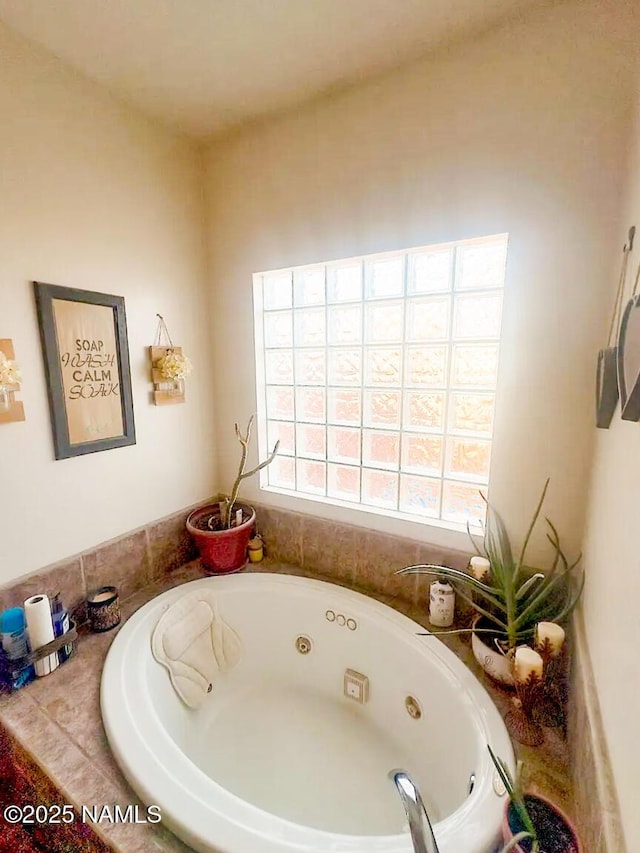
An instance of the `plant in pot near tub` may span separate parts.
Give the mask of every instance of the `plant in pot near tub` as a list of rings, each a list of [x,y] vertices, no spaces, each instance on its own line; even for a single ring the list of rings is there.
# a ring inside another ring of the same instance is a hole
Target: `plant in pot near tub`
[[[505,809],[503,820],[503,840],[505,844],[500,853],[579,853],[583,852],[575,828],[561,810],[546,798],[530,793],[524,794],[522,780],[523,761],[517,761],[515,778],[512,776],[504,761],[496,755],[488,744],[492,760],[509,796]]]
[[[187,518],[186,526],[195,543],[206,571],[211,574],[223,574],[239,571],[247,564],[247,549],[255,524],[255,510],[251,506],[238,502],[238,494],[242,481],[252,476],[272,462],[278,452],[279,440],[275,445],[267,459],[250,470],[246,471],[249,444],[254,420],[251,416],[244,436],[236,423],[235,432],[242,449],[238,472],[230,495],[215,504],[208,504],[193,511]]]
[[[558,533],[552,522],[546,517],[547,531],[546,536],[552,547],[551,565],[546,572],[530,568],[525,563],[526,552],[534,529],[539,519],[549,484],[548,478],[528,528],[522,548],[516,557],[503,520],[497,510],[488,502],[483,549],[478,548],[469,530],[471,542],[486,571],[478,577],[452,568],[434,565],[407,566],[398,573],[423,573],[439,576],[453,583],[459,596],[470,604],[476,614],[473,627],[433,633],[461,633],[471,630],[474,655],[487,674],[500,684],[509,687],[514,686],[513,657],[517,646],[533,645],[536,625],[541,622],[563,623],[572,612],[581,594],[584,583],[584,573],[578,569],[580,556],[570,564],[562,548]]]

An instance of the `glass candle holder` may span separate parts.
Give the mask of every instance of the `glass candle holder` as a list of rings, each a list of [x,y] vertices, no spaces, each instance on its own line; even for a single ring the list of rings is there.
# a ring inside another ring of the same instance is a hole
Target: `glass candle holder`
[[[3,413],[9,411],[11,404],[10,390],[9,386],[4,385],[0,384],[0,413]]]

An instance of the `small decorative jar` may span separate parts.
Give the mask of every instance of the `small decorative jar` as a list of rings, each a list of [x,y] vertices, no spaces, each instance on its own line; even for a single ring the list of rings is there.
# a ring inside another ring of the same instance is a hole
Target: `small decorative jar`
[[[454,620],[455,602],[455,593],[451,584],[443,580],[436,580],[431,583],[430,588],[430,596],[429,619],[432,625],[443,628],[452,626]]]
[[[262,561],[264,554],[263,541],[260,535],[258,534],[248,542],[248,554],[250,562],[255,563]]]
[[[95,632],[102,632],[110,630],[119,625],[121,618],[118,590],[113,586],[103,586],[89,593],[86,601],[88,618],[91,630]]]

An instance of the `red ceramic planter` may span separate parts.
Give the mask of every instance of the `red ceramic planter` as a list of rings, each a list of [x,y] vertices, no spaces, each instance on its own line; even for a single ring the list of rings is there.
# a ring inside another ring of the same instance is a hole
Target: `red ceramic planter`
[[[565,814],[551,802],[545,798],[538,795],[525,794],[525,802],[539,839],[540,849],[548,853],[584,853],[574,826]],[[513,814],[510,809],[512,803],[506,802],[503,818],[503,840],[506,845],[518,831],[513,819]],[[529,853],[531,848],[526,840],[514,848],[515,853]]]
[[[198,549],[202,563],[207,573],[212,575],[232,573],[241,570],[247,563],[247,547],[255,526],[255,510],[248,505],[236,504],[234,511],[242,508],[244,521],[239,526],[223,530],[201,530],[199,525],[205,517],[219,516],[218,504],[210,504],[195,510],[188,516],[186,526]]]

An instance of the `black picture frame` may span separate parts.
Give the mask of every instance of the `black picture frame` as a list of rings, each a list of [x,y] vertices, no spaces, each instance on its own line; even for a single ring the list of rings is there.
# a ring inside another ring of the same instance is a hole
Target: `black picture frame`
[[[136,440],[125,306],[124,297],[55,285],[34,281],[33,283],[46,377],[55,456],[58,460],[135,444]],[[70,434],[69,415],[65,393],[61,355],[54,311],[54,300],[84,303],[89,306],[102,306],[112,309],[115,346],[115,361],[117,365],[117,389],[113,381],[109,387],[110,393],[119,394],[122,418],[122,434],[110,437],[84,441],[71,441]]]

